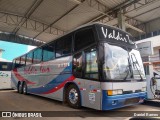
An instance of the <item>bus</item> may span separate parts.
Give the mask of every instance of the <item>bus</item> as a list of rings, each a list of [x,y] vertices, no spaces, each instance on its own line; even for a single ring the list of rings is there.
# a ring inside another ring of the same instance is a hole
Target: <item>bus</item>
[[[133,37],[129,34],[117,28],[99,23],[92,23],[79,27],[72,31],[67,33],[66,34],[40,46],[21,56],[14,59],[13,62],[12,78],[13,88],[17,89],[18,93],[25,94],[29,93],[65,102],[70,106],[74,108],[79,108],[82,106],[98,110],[108,110],[142,103],[146,97],[146,80],[143,66],[140,54],[136,46],[133,42]]]
[[[0,89],[11,89],[12,88],[11,85],[11,76],[12,62],[2,61],[0,61]]]

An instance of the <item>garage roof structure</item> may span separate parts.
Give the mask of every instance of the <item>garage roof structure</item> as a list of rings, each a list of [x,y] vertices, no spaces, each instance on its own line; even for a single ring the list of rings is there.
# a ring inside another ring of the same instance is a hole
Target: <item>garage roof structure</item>
[[[119,14],[122,15],[125,22],[126,30],[135,36],[135,37],[139,35],[154,31],[159,29],[160,25],[159,23],[153,28],[150,23],[156,24],[157,21],[159,22],[160,12],[160,0],[0,0],[0,39],[2,40],[21,43],[25,44],[36,45],[40,45],[45,42],[52,40],[58,36],[63,34],[81,25],[92,22],[100,22],[118,27],[119,27]]]

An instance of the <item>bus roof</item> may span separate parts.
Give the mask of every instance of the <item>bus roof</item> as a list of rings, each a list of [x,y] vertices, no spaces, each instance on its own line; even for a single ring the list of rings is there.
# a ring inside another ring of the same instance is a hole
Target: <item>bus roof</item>
[[[130,35],[131,35],[131,34],[127,32],[122,30],[119,28],[109,25],[98,22],[94,22],[92,23],[88,23],[80,26],[72,30],[65,33],[66,34],[61,35],[54,39],[47,42],[42,45],[37,47],[38,48],[35,48],[30,51],[29,51],[26,53],[13,59],[14,60],[30,52],[35,50],[36,49],[48,44],[51,42],[52,42],[64,36],[72,33],[73,32],[86,27],[94,26],[98,25],[96,26],[101,25],[115,29],[126,33]]]

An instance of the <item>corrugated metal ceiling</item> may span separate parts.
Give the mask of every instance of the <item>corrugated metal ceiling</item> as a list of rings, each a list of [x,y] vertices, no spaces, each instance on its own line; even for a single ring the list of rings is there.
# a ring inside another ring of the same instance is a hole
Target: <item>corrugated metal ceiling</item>
[[[95,6],[92,6],[88,4],[93,1],[98,2],[104,6],[106,6],[107,10],[106,12],[127,1],[128,0],[86,0],[83,2],[79,4],[76,3],[77,0],[44,0],[36,7],[34,11],[31,11],[31,14],[28,19],[34,20],[29,24],[25,24],[25,18],[23,23],[22,19],[15,18],[17,17],[15,16],[10,18],[12,23],[14,24],[8,24],[5,20],[4,14],[5,15],[11,15],[9,14],[17,15],[22,17],[26,16],[25,15],[30,9],[33,4],[41,0],[1,0],[0,3],[0,31],[9,32],[13,32],[14,28],[19,28],[16,34],[23,35],[41,40],[46,42],[52,39],[53,39],[59,35],[62,35],[62,31],[66,32],[71,30],[78,26],[79,26],[101,15],[102,15],[102,11],[98,10],[96,10]],[[145,22],[160,17],[160,8],[153,10],[151,9],[157,8],[155,7],[160,7],[160,0],[154,0],[156,2],[153,2],[143,7],[134,10],[125,14],[127,16]],[[60,29],[61,33],[57,34],[53,34],[50,29],[51,25],[54,28]],[[116,18],[105,23],[112,25],[117,23],[117,18]],[[37,21],[43,23],[39,28],[36,28],[37,23],[35,22]],[[145,0],[140,0],[139,2],[139,6],[144,3]],[[151,10],[153,11],[151,11],[147,12],[145,11]],[[139,16],[136,16],[140,14],[143,14]],[[20,23],[21,22],[20,26],[18,23]],[[16,21],[15,23],[13,22]],[[55,24],[50,24],[53,23]]]

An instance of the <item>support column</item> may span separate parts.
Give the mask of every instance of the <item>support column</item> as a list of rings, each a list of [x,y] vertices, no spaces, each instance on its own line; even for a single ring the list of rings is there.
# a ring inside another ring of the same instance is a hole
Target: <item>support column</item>
[[[118,13],[118,24],[119,28],[123,30],[124,31],[126,31],[125,20],[125,16],[122,14],[121,9]]]

